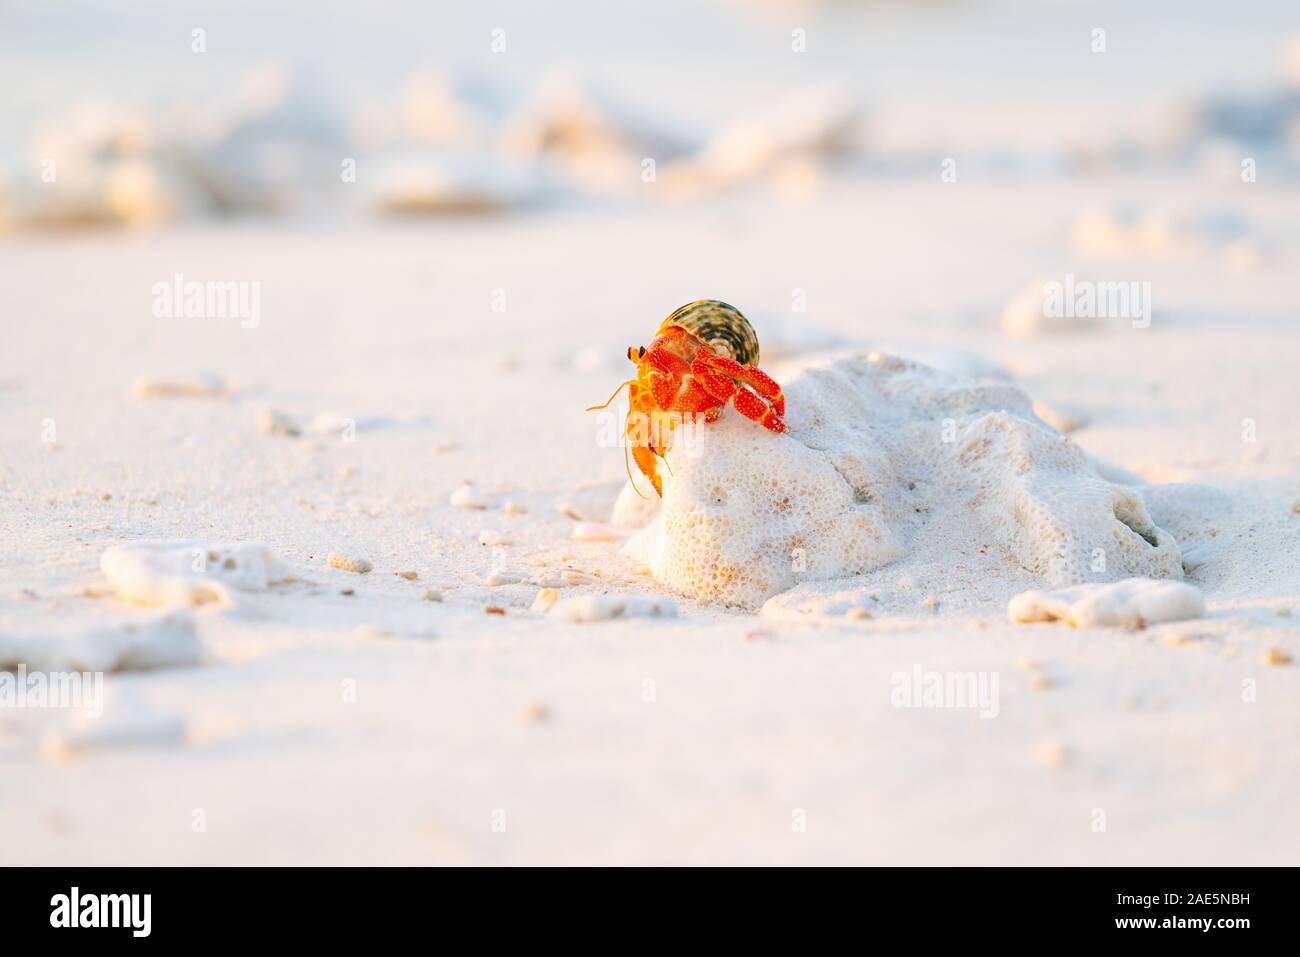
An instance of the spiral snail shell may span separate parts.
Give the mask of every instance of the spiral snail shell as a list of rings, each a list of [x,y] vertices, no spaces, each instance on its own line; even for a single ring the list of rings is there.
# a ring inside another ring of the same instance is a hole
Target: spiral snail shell
[[[668,316],[659,327],[660,334],[672,325],[683,328],[711,347],[715,352],[744,366],[757,366],[759,359],[759,343],[753,327],[738,309],[722,301],[703,299],[683,305]]]

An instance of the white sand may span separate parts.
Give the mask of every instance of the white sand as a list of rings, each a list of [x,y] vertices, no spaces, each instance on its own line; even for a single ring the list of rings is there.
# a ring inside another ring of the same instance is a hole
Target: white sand
[[[984,28],[1030,56],[961,103],[940,67],[971,35],[961,28],[915,45],[926,62],[878,43],[875,74],[894,89],[931,77],[930,104],[883,104],[878,130],[890,174],[809,168],[781,142],[756,184],[686,205],[637,200],[519,212],[515,186],[472,195],[496,216],[394,223],[279,218],[3,239],[0,282],[6,296],[0,369],[0,659],[109,669],[102,728],[57,710],[0,708],[0,863],[804,863],[1281,864],[1295,861],[1300,727],[1300,650],[1300,323],[1300,199],[1284,180],[1286,147],[1254,184],[1212,175],[1173,147],[1138,166],[1067,176],[1061,158],[1143,128],[1135,111],[1089,101],[1092,90],[1131,91],[1148,70],[1211,90],[1229,81],[1115,53],[1111,76],[1061,39],[1042,46],[1039,15],[993,13]],[[801,583],[752,613],[699,604],[662,586],[613,531],[613,505],[625,481],[622,451],[597,444],[605,420],[585,412],[629,373],[625,352],[681,302],[716,295],[747,312],[782,382],[823,352],[880,349],[1013,385],[1059,414],[1111,483],[1140,478],[1151,521],[1175,540],[1188,582],[1205,595],[1205,617],[1127,628],[1008,621],[1010,599],[1051,583],[1012,551],[982,550],[981,527],[941,508],[905,521],[900,559],[848,580]],[[1005,335],[1002,307],[1036,275],[1150,281],[1155,303],[1149,328],[1107,319],[1064,335]],[[1161,211],[1230,207],[1265,254],[1247,268],[1212,242],[1178,242],[1175,254],[1126,234],[1080,244],[1074,224],[1127,198]],[[238,580],[136,553],[120,595],[100,562],[114,547],[159,541],[264,545],[285,570]],[[175,276],[260,283],[260,320],[154,318],[151,289]],[[999,677],[996,717],[970,707],[897,707],[896,689],[917,673]],[[737,116],[808,81],[804,69],[752,70],[701,95],[700,110]],[[1179,53],[1195,63],[1252,63],[1267,39],[1224,32]],[[151,632],[135,586],[167,599],[201,597],[192,625]],[[757,17],[734,38],[748,52],[787,42]],[[735,24],[717,13],[690,35],[715,51]],[[1050,75],[1060,81],[1041,112],[1015,98]],[[431,173],[405,196],[413,205],[468,201],[419,191],[441,181]],[[963,156],[957,183],[941,183],[938,160],[952,150]],[[639,63],[651,63],[675,33],[645,38]],[[1114,4],[1110,22],[1160,36],[1161,23],[1124,19]],[[214,158],[257,147],[251,124]],[[1003,140],[1023,133],[1018,164],[1007,174]],[[0,63],[0,79],[36,67],[18,56]],[[144,656],[127,636],[166,633]],[[1184,134],[1198,144],[1214,130],[1207,118]],[[1040,167],[1035,138],[1056,144]],[[1082,115],[1103,125],[1061,130]],[[670,88],[660,101],[697,104]]]
[[[1300,564],[1295,547],[1300,383],[1279,357],[1300,355],[1300,332],[1269,304],[1296,290],[1294,268],[1237,287],[1198,267],[1166,277],[1169,323],[1022,346],[996,333],[996,308],[1024,226],[980,214],[1024,200],[1036,220],[1073,202],[1061,189],[982,188],[961,206],[937,205],[928,185],[887,191],[845,186],[832,205],[800,211],[824,230],[840,229],[850,208],[925,210],[954,249],[947,303],[907,265],[924,240],[904,233],[790,262],[778,207],[763,232],[697,266],[726,212],[474,228],[284,237],[272,230],[204,231],[11,247],[0,268],[18,314],[40,318],[11,325],[3,375],[3,632],[30,635],[127,619],[98,570],[101,555],[119,543],[162,538],[265,542],[300,580],[263,592],[239,592],[239,609],[199,611],[197,627],[209,665],[122,678],[156,709],[209,732],[163,747],[92,749],[54,765],[39,750],[47,715],[4,713],[4,858],[10,862],[463,861],[1283,862],[1297,834],[1291,809],[1300,769],[1290,738],[1299,712],[1292,668],[1264,663],[1269,647],[1300,652]],[[583,344],[640,342],[663,312],[692,295],[721,293],[749,307],[759,328],[796,279],[817,291],[817,317],[862,341],[917,336],[909,315],[925,307],[934,336],[994,358],[1033,394],[1083,404],[1094,423],[1075,435],[1092,451],[1154,480],[1208,482],[1211,491],[1151,504],[1154,520],[1184,545],[1210,548],[1188,579],[1206,591],[1209,618],[1134,631],[1007,623],[1009,597],[1044,582],[1015,566],[992,579],[941,550],[905,569],[876,571],[874,616],[751,617],[677,601],[677,617],[578,624],[527,610],[542,586],[573,595],[664,596],[615,541],[575,541],[572,512],[603,521],[623,480],[621,452],[595,445],[596,419],[580,410],[607,394],[618,370],[577,373],[567,361]],[[147,291],[177,260],[263,281],[267,308],[262,326],[152,319]],[[916,666],[1002,674],[1000,716],[892,708],[890,676]],[[257,429],[255,404],[266,400],[306,416],[326,408],[428,413],[427,424],[358,430],[355,441],[271,435]],[[246,392],[215,400],[132,398],[136,377],[200,364],[246,383]],[[1040,691],[1015,671],[1018,658],[1038,661],[1056,683]],[[366,557],[375,570],[360,576],[328,567],[329,552]],[[462,479],[474,482],[486,509],[457,508],[449,501]],[[513,306],[502,316],[488,307],[506,261]],[[650,275],[620,250],[655,248],[666,264]],[[856,270],[866,261],[876,270],[866,318]],[[1042,767],[1037,756],[1045,740],[1069,756],[1063,767]],[[521,572],[518,584],[482,585],[496,567]],[[991,306],[983,327],[962,318],[972,301]],[[72,271],[80,278],[51,301],[51,278]],[[977,270],[956,253],[973,242],[987,261]],[[56,451],[39,441],[45,418],[57,425]],[[1091,832],[1093,808],[1107,810],[1108,832]],[[1256,442],[1242,442],[1242,418],[1256,419]],[[191,831],[193,809],[206,810],[207,832]],[[794,810],[806,811],[807,833],[791,832]],[[521,717],[536,704],[551,714],[539,724]],[[485,527],[512,544],[481,546]],[[495,808],[507,813],[506,832],[492,831]],[[1296,211],[1274,195],[1275,216]]]

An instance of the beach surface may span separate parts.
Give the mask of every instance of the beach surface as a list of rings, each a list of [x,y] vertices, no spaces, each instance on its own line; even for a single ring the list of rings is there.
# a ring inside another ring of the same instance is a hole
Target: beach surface
[[[0,237],[0,285],[6,296],[0,387],[0,654],[73,670],[92,659],[85,642],[121,641],[124,657],[104,667],[102,716],[82,720],[75,709],[0,707],[0,864],[1293,864],[1297,855],[1300,703],[1300,191],[1272,165],[1243,181],[1238,150],[1208,173],[1205,162],[1111,162],[1094,171],[1005,167],[979,142],[955,181],[943,179],[943,150],[895,153],[886,172],[798,162],[682,203],[585,199],[391,219],[366,215],[194,217],[125,228],[25,231]],[[665,314],[696,298],[721,298],[746,312],[778,379],[832,355],[885,353],[1024,390],[1042,417],[1100,460],[1149,485],[1206,615],[1137,628],[1011,622],[1009,600],[1048,583],[1015,565],[970,567],[942,542],[848,585],[879,598],[868,616],[814,609],[761,614],[693,601],[661,584],[606,526],[627,479],[622,449],[608,442],[610,413],[587,412],[633,372],[625,350],[648,343]],[[162,539],[206,562],[214,546],[260,542],[246,585],[148,607],[152,577],[131,602],[101,560],[114,547]],[[1030,283],[1063,275],[1148,284],[1150,314],[1027,330],[1003,312]],[[676,613],[583,622],[533,606],[546,587],[562,601],[599,595]],[[199,317],[159,299],[184,283],[243,283],[246,309]],[[930,675],[971,676],[982,698],[933,706],[911,690]],[[180,606],[187,610],[140,651],[137,627]],[[1037,109],[1000,92],[972,93],[1027,120]],[[1153,211],[1158,228],[1129,229],[1130,205]]]

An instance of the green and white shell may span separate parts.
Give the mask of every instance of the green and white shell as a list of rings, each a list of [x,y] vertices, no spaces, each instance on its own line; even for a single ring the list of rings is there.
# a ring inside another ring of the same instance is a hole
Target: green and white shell
[[[662,322],[660,331],[669,326],[680,326],[707,344],[718,353],[731,358],[743,365],[757,365],[759,358],[759,343],[753,327],[740,311],[727,303],[716,300],[698,300],[678,308]]]

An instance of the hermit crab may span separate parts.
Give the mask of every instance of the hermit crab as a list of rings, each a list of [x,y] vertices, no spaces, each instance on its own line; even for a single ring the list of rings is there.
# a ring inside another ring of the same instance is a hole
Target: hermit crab
[[[729,304],[715,300],[697,300],[675,310],[663,321],[650,345],[628,347],[627,356],[637,367],[636,377],[621,384],[608,401],[587,411],[607,408],[624,386],[629,388],[629,411],[626,422],[626,447],[641,472],[650,480],[657,494],[663,495],[658,468],[674,430],[680,425],[717,421],[728,401],[742,414],[776,433],[784,432],[784,398],[778,383],[757,367],[759,344],[753,328],[741,312]]]

